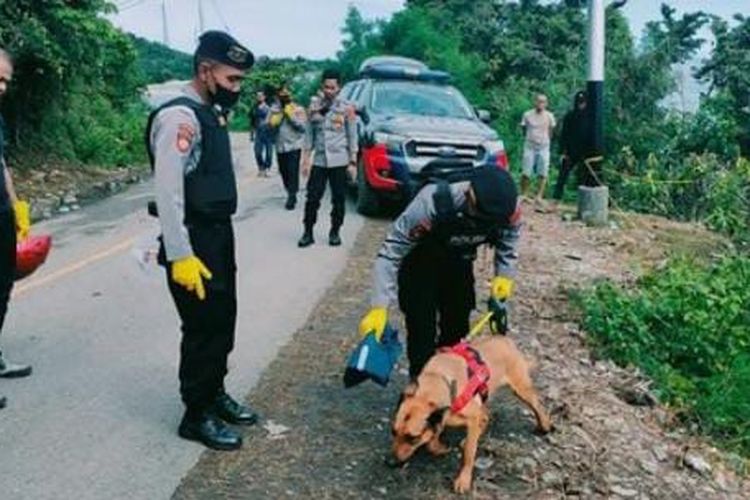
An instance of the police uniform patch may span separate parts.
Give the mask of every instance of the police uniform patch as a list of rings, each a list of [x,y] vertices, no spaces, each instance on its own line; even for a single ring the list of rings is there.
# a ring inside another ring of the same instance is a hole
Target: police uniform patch
[[[183,123],[178,126],[176,145],[178,151],[183,154],[188,152],[190,149],[195,135],[195,131],[191,124]]]

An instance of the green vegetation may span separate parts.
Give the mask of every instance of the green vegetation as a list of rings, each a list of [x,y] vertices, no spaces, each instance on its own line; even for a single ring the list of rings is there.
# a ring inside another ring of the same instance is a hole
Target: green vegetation
[[[191,55],[172,49],[160,43],[147,40],[133,35],[128,35],[136,50],[141,79],[144,84],[154,84],[174,80],[188,80],[192,78],[193,66],[193,59]]]
[[[23,156],[36,157],[40,153],[69,162],[86,162],[104,165],[121,165],[143,160],[142,131],[143,110],[138,99],[139,74],[137,67],[137,54],[129,38],[101,16],[113,7],[104,0],[86,0],[71,2],[63,0],[17,1],[0,0],[0,44],[15,56],[15,73],[10,95],[4,101],[3,115],[6,119],[12,154],[17,164],[24,166]]]
[[[584,327],[590,332],[596,349],[623,365],[638,365],[657,382],[657,391],[663,400],[674,405],[686,420],[697,423],[700,430],[714,437],[724,444],[750,455],[750,312],[750,259],[730,255],[710,264],[686,258],[678,258],[665,268],[641,279],[636,290],[624,290],[605,282],[582,296],[581,304],[585,313]]]

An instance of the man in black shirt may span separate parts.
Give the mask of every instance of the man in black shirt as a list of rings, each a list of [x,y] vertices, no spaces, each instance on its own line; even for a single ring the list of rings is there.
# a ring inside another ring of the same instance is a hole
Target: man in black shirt
[[[1,333],[14,280],[16,257],[16,242],[27,237],[30,225],[29,218],[29,207],[27,203],[17,199],[11,176],[4,159],[4,138],[3,134],[4,124],[0,116],[0,331]],[[12,60],[8,53],[0,48],[0,99],[4,96],[12,79],[13,73]],[[14,364],[6,361],[0,351],[0,378],[14,378],[28,376],[31,372],[31,366]],[[0,408],[5,407],[5,398],[0,396]]]
[[[562,197],[569,175],[576,167],[581,168],[588,152],[589,122],[586,95],[582,90],[575,94],[573,108],[564,116],[560,142],[562,157],[561,170],[554,189],[553,198],[559,201]]]

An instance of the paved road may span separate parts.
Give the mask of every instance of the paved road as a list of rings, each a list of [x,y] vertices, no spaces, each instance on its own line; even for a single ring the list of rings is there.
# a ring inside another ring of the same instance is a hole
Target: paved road
[[[156,234],[156,224],[142,210],[152,188],[146,183],[116,197],[36,227],[37,232],[52,232],[56,249],[43,269],[17,286],[2,343],[9,357],[33,363],[35,372],[29,379],[0,381],[0,394],[8,395],[9,406],[0,412],[0,499],[167,499],[203,450],[200,446],[176,438],[176,429],[182,410],[177,390],[178,321],[160,269],[153,266],[140,267],[133,250]],[[302,211],[288,212],[281,208],[284,200],[279,178],[255,179],[245,136],[238,136],[239,158],[240,207],[236,219],[240,306],[236,347],[231,359],[229,391],[239,395],[247,393],[283,344],[304,322],[313,306],[341,269],[362,221],[350,210],[343,234],[345,245],[337,250],[320,243],[307,250],[296,249]],[[328,230],[324,206],[317,234],[322,242]]]

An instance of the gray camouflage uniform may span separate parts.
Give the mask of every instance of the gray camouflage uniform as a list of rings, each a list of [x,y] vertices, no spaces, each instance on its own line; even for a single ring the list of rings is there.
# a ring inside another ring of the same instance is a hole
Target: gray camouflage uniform
[[[173,106],[164,109],[157,114],[154,120],[150,138],[150,145],[154,158],[156,202],[159,209],[159,218],[167,260],[171,262],[193,255],[187,229],[184,223],[185,210],[184,187],[184,178],[198,166],[201,156],[201,137],[200,124],[194,112],[186,106]],[[178,136],[182,127],[188,127],[194,131],[194,137],[185,151],[178,148]],[[205,102],[190,84],[182,88],[183,95],[199,103]]]
[[[410,252],[426,238],[430,236],[430,231],[435,227],[436,211],[433,197],[437,185],[431,184],[421,190],[394,223],[379,251],[374,266],[374,283],[371,301],[372,307],[389,307],[397,302],[398,292],[398,272],[403,261]],[[500,228],[491,240],[495,247],[495,275],[512,277],[516,274],[515,264],[517,259],[516,248],[520,229],[520,225],[510,225]],[[464,207],[467,201],[466,194],[469,188],[469,182],[458,182],[450,185],[455,207]]]

